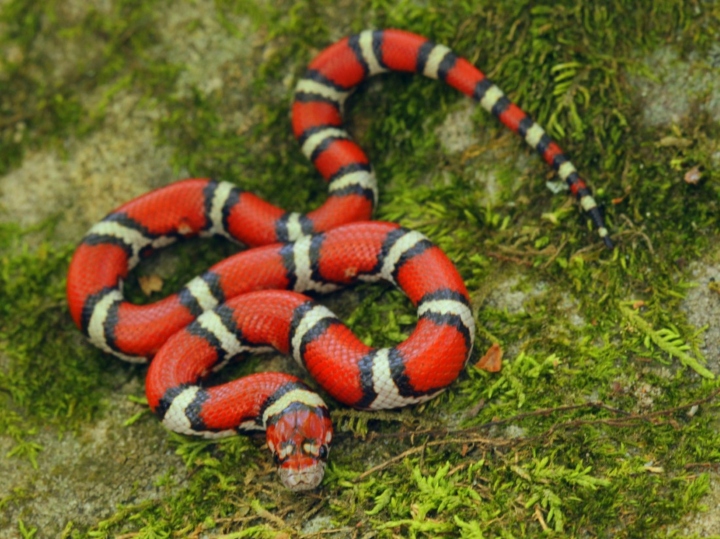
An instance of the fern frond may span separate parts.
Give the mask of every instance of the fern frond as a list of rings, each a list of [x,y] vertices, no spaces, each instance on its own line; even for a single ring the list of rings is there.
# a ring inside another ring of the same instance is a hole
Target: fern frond
[[[622,314],[631,324],[645,335],[644,342],[645,346],[650,348],[651,343],[670,355],[676,358],[684,365],[692,369],[700,375],[709,379],[714,379],[714,374],[702,365],[699,360],[693,357],[686,352],[691,348],[681,336],[676,328],[664,328],[656,331],[651,325],[636,312],[628,306],[620,304],[620,310]],[[704,357],[700,359],[704,362]]]

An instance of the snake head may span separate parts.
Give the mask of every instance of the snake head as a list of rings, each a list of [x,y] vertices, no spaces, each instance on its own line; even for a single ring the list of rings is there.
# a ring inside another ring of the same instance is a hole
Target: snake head
[[[321,483],[324,473],[333,430],[326,406],[308,406],[303,403],[295,402],[269,421],[266,427],[267,444],[273,455],[281,481],[289,490],[297,492],[314,489]]]

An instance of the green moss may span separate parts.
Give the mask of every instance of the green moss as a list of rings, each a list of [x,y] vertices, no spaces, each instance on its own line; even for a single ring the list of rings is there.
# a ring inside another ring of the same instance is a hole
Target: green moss
[[[39,3],[31,0],[9,0],[0,13],[0,22],[6,29],[0,36],[0,47],[13,52],[2,63],[3,96],[0,102],[0,175],[20,162],[27,148],[54,147],[61,151],[68,137],[88,135],[102,122],[108,101],[120,90],[131,88],[145,95],[168,92],[174,83],[178,68],[164,62],[151,60],[147,50],[158,41],[155,28],[161,1],[120,0],[113,3],[109,12],[102,12],[88,4],[78,16],[57,0]],[[77,51],[77,64],[70,66],[62,65],[63,57],[57,53],[67,49]],[[90,105],[83,102],[83,95],[102,87],[102,99]]]
[[[684,515],[695,510],[709,486],[708,475],[696,471],[718,464],[717,382],[695,376],[704,369],[697,332],[679,308],[690,283],[678,265],[703,257],[716,237],[718,175],[712,161],[720,128],[709,116],[698,114],[676,126],[645,129],[627,72],[640,72],[643,55],[671,39],[682,53],[707,50],[720,29],[718,7],[679,0],[656,2],[434,2],[422,8],[412,1],[352,0],[341,14],[330,0],[286,2],[271,7],[227,0],[216,2],[217,16],[231,33],[233,15],[248,15],[271,47],[257,63],[253,83],[232,97],[195,90],[184,96],[171,93],[181,69],[147,53],[158,41],[157,24],[165,3],[121,1],[106,13],[90,9],[78,19],[68,18],[58,2],[9,1],[1,10],[5,29],[0,44],[15,47],[17,62],[5,66],[8,89],[1,102],[0,141],[0,174],[19,163],[26,148],[56,146],[68,137],[85,135],[101,125],[105,107],[115,93],[133,89],[168,111],[158,123],[158,142],[173,147],[175,168],[231,180],[288,209],[307,210],[324,200],[324,189],[291,136],[288,113],[292,93],[281,84],[288,73],[298,77],[308,60],[337,34],[369,27],[401,26],[448,44],[486,70],[510,96],[558,137],[597,192],[620,248],[611,253],[598,248],[584,218],[561,196],[552,196],[544,186],[548,171],[538,157],[519,183],[517,166],[508,158],[495,170],[500,194],[489,204],[473,173],[489,152],[484,149],[461,158],[442,153],[435,129],[463,98],[437,82],[396,74],[365,85],[349,104],[348,120],[372,159],[382,186],[379,216],[425,232],[449,254],[465,277],[477,308],[479,354],[496,341],[507,351],[502,372],[493,375],[470,367],[449,392],[425,405],[398,413],[364,414],[336,409],[338,438],[323,489],[314,497],[299,498],[279,489],[261,439],[237,438],[214,443],[172,437],[188,469],[187,485],[177,486],[163,478],[163,498],[126,506],[88,530],[67,527],[66,537],[108,537],[133,533],[142,538],[227,533],[226,537],[274,537],[282,531],[294,537],[302,524],[318,515],[330,516],[340,532],[405,537],[662,536]],[[41,449],[34,436],[39,427],[76,430],[99,416],[114,373],[137,377],[137,372],[104,360],[82,340],[67,315],[62,285],[72,247],[52,247],[53,223],[30,232],[9,224],[0,229],[0,351],[7,365],[0,370],[0,432],[15,439],[10,458],[35,459]],[[368,343],[387,345],[402,340],[413,320],[409,305],[397,292],[368,286],[359,288],[347,319]],[[51,82],[37,74],[53,66],[39,40],[51,34],[90,51],[78,66]],[[166,293],[233,248],[196,243],[177,251],[179,273],[164,284]],[[513,313],[484,301],[517,265],[517,292],[525,294],[523,309]],[[490,141],[502,141],[504,156],[530,153],[480,110],[473,115]],[[242,102],[251,125],[241,132],[223,122]],[[100,87],[105,98],[89,109],[81,96]],[[697,165],[703,180],[695,186],[681,180],[684,173]],[[24,501],[20,491],[0,499],[0,507]],[[16,527],[31,535],[32,525],[26,518]],[[131,297],[142,298],[131,282]]]

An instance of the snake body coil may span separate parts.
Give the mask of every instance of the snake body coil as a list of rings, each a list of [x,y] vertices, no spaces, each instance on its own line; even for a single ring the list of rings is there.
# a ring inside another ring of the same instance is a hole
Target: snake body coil
[[[333,431],[325,403],[296,378],[282,373],[260,373],[214,387],[204,387],[201,380],[242,352],[279,351],[293,356],[334,399],[359,409],[395,408],[431,399],[457,378],[471,353],[475,328],[465,284],[448,258],[424,236],[391,223],[367,222],[377,201],[376,179],[366,155],[343,128],[342,108],[347,95],[367,77],[387,71],[415,72],[442,80],[470,96],[525,139],[564,180],[597,227],[602,239],[611,246],[601,215],[585,183],[555,142],[477,69],[445,47],[401,30],[366,31],[330,46],[314,60],[297,87],[293,107],[293,129],[305,152],[329,184],[329,197],[323,205],[307,215],[286,212],[230,184],[203,179],[184,180],[152,192],[123,205],[90,229],[75,253],[68,274],[67,294],[73,320],[98,348],[129,361],[144,362],[152,358],[145,387],[150,406],[167,427],[177,432],[215,438],[243,431],[264,430],[284,485],[293,490],[313,489],[321,481]],[[418,310],[418,323],[407,340],[392,348],[374,349],[363,344],[336,316],[301,293],[324,293],[360,281],[371,282],[385,280],[402,289]],[[229,237],[253,248],[226,259],[186,284],[179,292],[151,305],[136,306],[123,299],[122,284],[129,272],[141,259],[177,240],[198,235]]]

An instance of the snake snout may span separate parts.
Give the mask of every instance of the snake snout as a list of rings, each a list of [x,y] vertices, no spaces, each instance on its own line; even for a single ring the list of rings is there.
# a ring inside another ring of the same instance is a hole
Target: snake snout
[[[311,490],[319,486],[323,478],[325,469],[325,461],[319,460],[314,460],[311,464],[307,464],[300,468],[288,466],[282,466],[278,468],[278,473],[281,481],[286,488],[294,492],[299,492]]]

